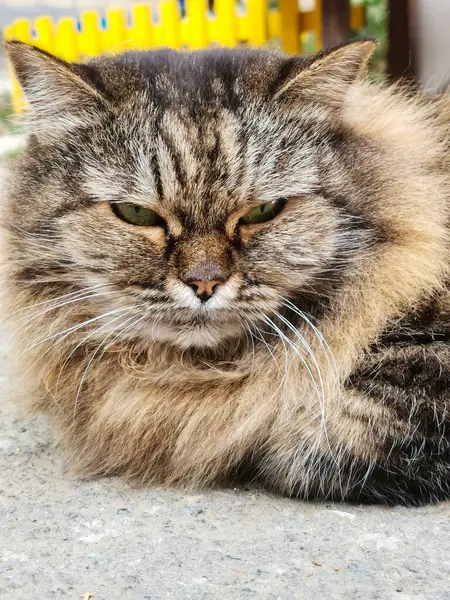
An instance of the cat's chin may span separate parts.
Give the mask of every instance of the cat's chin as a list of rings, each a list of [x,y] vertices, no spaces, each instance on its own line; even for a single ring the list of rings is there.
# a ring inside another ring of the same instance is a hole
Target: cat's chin
[[[144,336],[148,335],[152,342],[162,342],[171,344],[181,349],[196,348],[213,348],[242,335],[242,324],[231,321],[227,323],[178,324],[164,323],[158,323],[151,326],[148,331],[143,332]]]

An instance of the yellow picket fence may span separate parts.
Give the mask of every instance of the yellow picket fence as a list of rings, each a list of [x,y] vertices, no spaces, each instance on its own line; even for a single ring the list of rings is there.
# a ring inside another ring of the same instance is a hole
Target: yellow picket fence
[[[19,19],[4,29],[4,40],[15,39],[34,44],[68,61],[81,61],[104,52],[119,52],[131,49],[148,49],[161,46],[176,48],[197,49],[212,45],[231,46],[244,43],[254,46],[269,44],[281,46],[287,53],[305,52],[308,38],[311,51],[321,48],[321,0],[315,0],[312,10],[302,12],[298,7],[298,0],[279,0],[275,2],[267,0],[214,0],[214,11],[208,10],[208,0],[185,0],[183,12],[177,0],[162,0],[153,6],[148,3],[133,3],[129,13],[123,8],[110,8],[105,11],[104,19],[98,11],[83,11],[77,23],[72,17],[62,18],[56,23],[48,16],[37,17],[33,22],[26,19]],[[364,8],[355,0],[351,8],[351,28],[355,30],[364,25]],[[24,104],[18,84],[12,76],[14,109],[19,112]]]

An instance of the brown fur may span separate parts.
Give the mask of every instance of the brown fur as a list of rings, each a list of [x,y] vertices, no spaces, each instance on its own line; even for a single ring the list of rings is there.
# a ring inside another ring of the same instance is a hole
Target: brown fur
[[[15,330],[16,350],[32,410],[50,414],[71,463],[83,474],[119,473],[146,483],[208,485],[244,471],[285,494],[307,497],[417,503],[447,497],[450,492],[447,373],[448,357],[448,211],[450,196],[448,158],[447,98],[429,98],[367,83],[364,71],[374,43],[362,40],[304,60],[256,50],[213,51],[185,54],[163,51],[94,59],[88,66],[66,64],[18,42],[8,45],[9,56],[30,102],[30,138],[26,151],[13,168],[5,214],[6,297]],[[184,278],[213,263],[229,281],[200,309]],[[155,209],[166,222],[166,229],[137,227],[118,220],[109,204],[125,201]],[[251,207],[282,197],[288,198],[286,206],[273,221],[244,227],[239,220]]]

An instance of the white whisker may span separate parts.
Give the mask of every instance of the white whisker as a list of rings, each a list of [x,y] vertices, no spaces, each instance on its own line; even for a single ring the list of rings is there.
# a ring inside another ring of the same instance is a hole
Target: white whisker
[[[306,339],[292,324],[289,320],[284,317],[279,313],[277,311],[273,311],[276,316],[289,328],[300,341],[303,347],[308,354],[316,370],[319,381],[322,399],[325,403],[325,392],[324,383],[320,367],[318,362],[310,345]],[[323,414],[323,418],[325,418],[325,414]],[[323,413],[325,408],[323,407]]]
[[[338,375],[338,371],[336,361],[334,356],[329,345],[321,332],[312,322],[305,313],[295,306],[292,302],[285,298],[283,298],[284,302],[283,303],[285,307],[291,310],[303,319],[309,326],[315,334],[320,343],[325,354],[327,358],[328,363],[334,372],[337,379]]]
[[[66,298],[84,294],[85,293],[95,291],[111,284],[97,284],[99,285],[89,287],[65,294],[39,302],[33,304],[33,308],[41,305],[48,304],[53,302],[57,302]],[[10,317],[20,312],[22,312],[29,309],[29,305],[21,308],[19,308],[8,316]]]
[[[26,321],[25,325],[21,325],[15,332],[13,336],[21,330],[28,323],[30,319],[36,319],[54,310],[76,303],[89,299],[98,297],[102,297],[107,295],[116,294],[116,291],[108,291],[104,292],[91,292],[84,295],[81,295],[75,298],[72,298],[63,302],[53,305],[38,313],[32,313],[27,315],[19,320],[18,323]]]
[[[316,392],[319,399],[320,405],[322,407],[322,402],[321,394],[313,373],[307,361],[300,351],[298,346],[287,336],[284,333],[269,317],[265,316],[264,315],[263,320],[277,332],[278,336],[286,342],[294,351],[298,355],[309,375],[314,388]],[[324,412],[322,408],[322,416]]]
[[[51,335],[35,343],[26,349],[18,356],[16,360],[18,360],[26,353],[46,342],[56,338],[59,338],[56,343],[58,343],[64,339],[73,332],[78,330],[98,320],[107,316],[121,312],[128,309],[123,308],[119,308],[113,310],[94,317],[60,332]]]
[[[249,331],[252,336],[256,337],[257,340],[264,344],[268,351],[268,352],[274,361],[278,368],[279,368],[279,366],[276,358],[274,354],[272,349],[268,343],[264,338],[264,334],[261,331],[256,325],[257,324],[253,324],[252,326],[256,331],[259,335],[255,335],[254,331],[253,333],[250,326],[248,329]]]

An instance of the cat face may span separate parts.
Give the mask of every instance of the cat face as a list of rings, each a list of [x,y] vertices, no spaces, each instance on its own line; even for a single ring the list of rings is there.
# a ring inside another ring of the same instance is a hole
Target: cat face
[[[105,314],[102,335],[119,327],[122,336],[167,342],[183,347],[214,347],[248,334],[252,325],[270,325],[274,315],[293,299],[325,300],[336,289],[361,247],[370,243],[370,229],[359,207],[376,154],[370,144],[347,131],[339,115],[346,91],[372,51],[372,42],[349,45],[310,62],[263,51],[210,51],[187,55],[168,51],[134,53],[94,60],[88,66],[68,65],[42,52],[20,44],[10,44],[10,56],[29,99],[31,136],[26,153],[18,164],[8,223],[15,236],[16,251],[25,259],[16,277],[26,285],[38,285],[41,292],[53,294],[56,284],[87,291],[93,319]],[[364,154],[365,173],[356,165]]]

